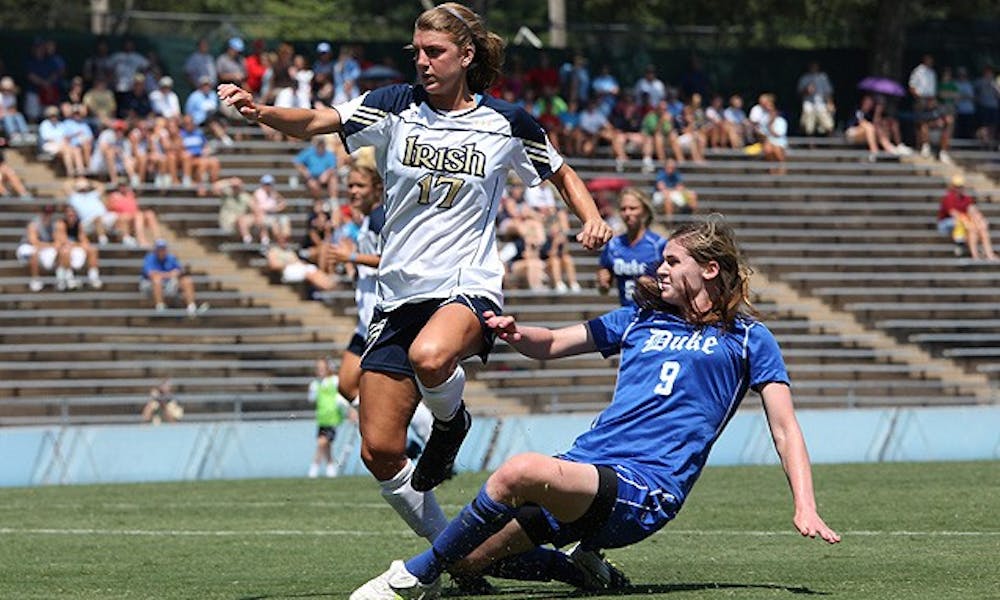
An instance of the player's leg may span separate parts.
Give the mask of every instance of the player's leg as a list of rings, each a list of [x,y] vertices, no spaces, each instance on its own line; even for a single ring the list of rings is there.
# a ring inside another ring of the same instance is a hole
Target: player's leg
[[[364,347],[364,339],[356,333],[352,337],[348,349],[342,353],[340,367],[338,373],[338,391],[342,397],[351,402],[358,398],[361,373],[361,359],[360,355]]]
[[[406,375],[363,370],[360,380],[359,424],[361,436],[361,457],[366,466],[379,482],[382,496],[417,534],[431,542],[448,523],[433,493],[416,491],[411,484],[414,465],[405,455],[406,431],[418,399],[417,390],[413,381]]]
[[[471,425],[471,418],[462,401],[466,374],[459,363],[462,358],[483,352],[485,345],[483,323],[473,307],[462,302],[453,302],[437,308],[411,344],[408,354],[423,401],[435,417],[434,427],[413,476],[414,489],[423,491],[430,490],[450,476],[457,453]]]

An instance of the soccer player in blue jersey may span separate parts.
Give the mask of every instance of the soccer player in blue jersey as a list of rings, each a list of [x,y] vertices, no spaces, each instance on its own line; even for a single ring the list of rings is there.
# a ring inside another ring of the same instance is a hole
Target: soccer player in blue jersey
[[[749,316],[748,289],[749,271],[729,227],[718,218],[682,226],[672,233],[655,279],[639,280],[636,306],[624,307],[590,321],[558,330],[517,325],[513,317],[487,313],[487,323],[520,353],[543,360],[597,351],[606,356],[622,353],[613,401],[565,453],[555,457],[530,453],[514,456],[493,473],[480,491],[425,552],[406,561],[394,561],[388,571],[357,589],[350,599],[433,598],[437,596],[442,569],[559,580],[582,585],[582,572],[608,586],[624,581],[602,561],[585,560],[578,552],[625,546],[639,542],[665,526],[677,514],[705,465],[709,452],[749,388],[760,393],[773,440],[793,495],[793,526],[803,535],[835,543],[841,539],[818,515],[806,445],[794,413],[787,372],[775,338],[763,324]],[[579,544],[571,555],[541,547],[545,543],[561,546],[578,540]]]
[[[599,260],[600,267],[597,272],[597,285],[600,293],[608,293],[614,280],[617,282],[620,304],[624,306],[634,306],[633,292],[636,280],[642,275],[651,276],[661,262],[666,240],[649,229],[653,216],[653,208],[650,198],[638,189],[629,187],[621,191],[619,198],[619,214],[626,227],[626,232],[613,238],[603,250]]]
[[[486,29],[480,16],[461,4],[446,3],[420,13],[411,44],[420,85],[401,84],[376,89],[331,109],[280,108],[255,104],[250,92],[226,83],[218,87],[219,98],[247,118],[301,139],[325,133],[340,133],[349,151],[372,145],[386,190],[382,253],[378,276],[378,305],[371,324],[361,364],[360,399],[361,457],[381,485],[383,495],[418,534],[433,541],[446,522],[431,490],[449,475],[471,421],[462,401],[465,376],[459,361],[470,356],[487,357],[494,337],[482,314],[501,311],[503,266],[497,253],[494,223],[509,169],[531,186],[550,180],[583,224],[577,239],[586,249],[597,250],[613,236],[581,179],[552,147],[543,129],[524,109],[483,94],[500,73],[503,59],[503,39]],[[405,456],[406,430],[418,400],[422,399],[435,416],[434,430],[416,468]]]

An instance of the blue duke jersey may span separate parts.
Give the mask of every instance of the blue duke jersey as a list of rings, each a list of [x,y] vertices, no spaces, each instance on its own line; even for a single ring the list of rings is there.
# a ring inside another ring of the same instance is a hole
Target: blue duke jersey
[[[366,338],[369,324],[372,318],[377,300],[376,289],[378,270],[358,263],[355,297],[358,314],[358,321],[356,332],[362,339]],[[357,254],[381,255],[380,234],[385,222],[385,214],[384,205],[380,204],[364,219],[360,227],[357,240]]]
[[[696,327],[673,315],[630,307],[623,307],[587,323],[599,351],[606,357],[621,351],[621,361],[612,402],[598,417],[590,429],[579,436],[564,457],[579,462],[609,465],[619,464],[646,474],[647,480],[656,485],[667,500],[679,507],[699,476],[712,446],[736,410],[749,387],[756,389],[770,382],[789,382],[781,352],[772,334],[762,323],[741,317],[729,332],[710,326]]]
[[[460,111],[439,111],[428,105],[426,92],[419,86],[404,84],[376,89],[335,108],[341,116],[345,145],[352,152],[365,145],[374,145],[378,168],[384,179],[386,220],[382,233],[382,254],[377,285],[380,309],[388,311],[410,302],[466,294],[486,297],[501,307],[503,267],[496,246],[494,222],[508,172],[512,168],[527,185],[538,185],[563,165],[563,158],[551,147],[541,126],[519,107],[488,96],[481,97],[475,107]]]
[[[653,275],[662,260],[664,249],[668,241],[652,231],[647,230],[634,244],[630,244],[627,234],[614,237],[603,250],[599,260],[600,266],[611,271],[615,277],[618,288],[620,304],[624,306],[634,306],[633,294],[636,279],[642,275]]]

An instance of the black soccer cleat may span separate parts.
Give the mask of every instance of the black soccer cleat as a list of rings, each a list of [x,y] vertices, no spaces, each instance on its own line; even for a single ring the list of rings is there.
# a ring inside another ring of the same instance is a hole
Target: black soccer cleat
[[[497,589],[481,575],[475,574],[469,574],[467,575],[451,575],[451,578],[459,594],[465,596],[476,596],[495,595],[499,593]]]
[[[471,417],[463,403],[454,417],[449,422],[443,422],[435,418],[430,437],[427,442],[412,475],[411,484],[416,491],[425,492],[431,490],[453,475],[453,466],[459,450],[471,426]]]
[[[620,568],[605,557],[602,552],[595,550],[585,550],[578,544],[569,554],[570,559],[579,570],[583,577],[584,585],[582,589],[590,591],[611,590],[620,590],[628,587],[632,584],[629,579]]]

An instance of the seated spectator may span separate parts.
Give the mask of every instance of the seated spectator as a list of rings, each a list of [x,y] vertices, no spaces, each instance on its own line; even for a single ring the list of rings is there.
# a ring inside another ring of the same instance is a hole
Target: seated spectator
[[[203,79],[207,79],[207,85],[214,87],[217,81],[217,72],[214,58],[210,53],[209,41],[205,38],[200,38],[197,43],[196,50],[188,56],[183,67],[183,70],[189,84],[192,88],[200,86]]]
[[[982,75],[972,83],[975,101],[975,112],[978,119],[978,128],[974,136],[989,147],[997,140],[998,127],[1000,127],[1000,82],[995,77],[993,66],[987,65],[982,68]]]
[[[337,282],[315,264],[302,260],[297,251],[290,245],[288,235],[280,229],[275,231],[275,244],[268,249],[266,257],[269,271],[280,275],[281,283],[299,283],[305,281],[315,288],[321,290],[333,290]]]
[[[529,290],[536,291],[546,290],[543,280],[545,265],[538,253],[538,248],[531,248],[523,237],[516,237],[503,243],[499,248],[499,255],[505,269],[503,285],[505,289],[526,286]]]
[[[119,234],[124,245],[145,247],[149,246],[148,230],[154,240],[159,238],[160,233],[158,220],[153,210],[140,208],[135,192],[124,179],[120,179],[117,184],[116,189],[107,196],[107,208],[116,215],[115,227]]]
[[[649,229],[654,217],[652,202],[647,195],[635,188],[625,188],[620,195],[618,212],[626,227],[625,233],[615,237],[606,245],[601,254],[597,274],[597,286],[600,293],[605,294],[609,291],[613,283],[617,281],[620,305],[625,306],[632,306],[636,304],[633,295],[637,279],[641,276],[652,276],[662,261],[666,240]]]
[[[619,132],[610,122],[600,106],[598,98],[592,98],[587,103],[585,109],[580,112],[578,124],[574,132],[576,138],[575,144],[581,156],[590,157],[594,155],[597,146],[602,142],[611,144],[616,159],[624,162],[627,158],[624,148],[624,141],[621,137]]]
[[[179,132],[181,147],[181,167],[183,175],[183,185],[190,186],[197,182],[197,195],[202,196],[207,193],[204,182],[207,178],[213,185],[218,179],[221,166],[218,158],[212,155],[211,150],[203,133],[195,124],[190,115],[185,115],[182,119],[182,126]]]
[[[150,390],[149,399],[141,413],[142,420],[153,425],[158,425],[165,421],[169,423],[177,422],[183,417],[184,411],[173,395],[172,384],[169,378],[165,378],[156,386]]]
[[[5,76],[0,79],[0,117],[2,117],[3,128],[6,136],[12,145],[18,145],[28,142],[31,136],[24,116],[18,109],[18,103],[17,96],[19,91],[11,77]]]
[[[190,317],[205,312],[208,308],[208,303],[196,304],[194,285],[188,269],[182,267],[176,256],[168,251],[168,245],[165,239],[157,239],[154,244],[154,249],[146,254],[141,272],[140,289],[144,294],[151,295],[157,312],[163,312],[166,308],[165,300],[176,297],[180,293],[186,306],[186,311]]]
[[[964,240],[972,259],[976,260],[984,258],[990,261],[1000,261],[992,246],[988,221],[975,204],[973,197],[965,193],[964,187],[965,183],[964,178],[960,173],[952,177],[950,187],[940,203],[937,219],[937,227],[942,234],[951,235],[954,242],[959,243]]]
[[[668,145],[677,161],[681,162],[685,160],[680,144],[678,135],[674,127],[674,120],[668,109],[668,101],[664,99],[657,103],[654,109],[648,112],[643,119],[642,126],[642,133],[645,139],[644,144],[648,147],[651,143],[658,160],[662,162],[666,160],[666,149]],[[644,160],[643,172],[651,172],[656,168],[653,164]]]
[[[908,156],[913,154],[913,150],[902,142],[899,121],[896,116],[897,112],[896,107],[897,99],[880,94],[874,96],[875,104],[873,119],[877,132],[889,139],[894,148],[894,154],[901,156]]]
[[[88,122],[92,129],[96,131],[105,127],[110,127],[115,118],[117,110],[117,104],[114,94],[108,87],[107,79],[103,77],[97,77],[94,82],[93,87],[84,93],[82,103],[87,110]]]
[[[718,148],[727,146],[736,149],[741,148],[742,144],[736,127],[724,117],[725,110],[722,95],[714,94],[709,105],[705,110],[705,117],[707,122],[706,133],[709,147]]]
[[[644,104],[636,101],[636,99],[632,94],[626,93],[616,105],[610,118],[611,123],[619,132],[620,155],[616,155],[616,172],[623,172],[630,145],[639,146],[642,150],[643,158],[652,157],[652,149],[651,140],[646,139],[642,134],[642,124],[645,113]]]
[[[328,150],[322,137],[316,137],[311,144],[300,151],[293,161],[294,166],[306,183],[308,189],[314,199],[321,198],[325,189],[326,197],[333,202],[338,202],[338,186],[337,159],[336,155]]]
[[[45,109],[45,118],[40,124],[38,130],[38,138],[40,151],[54,158],[60,159],[67,175],[68,176],[84,175],[85,171],[85,166],[81,149],[72,146],[66,138],[60,118],[59,108],[55,106],[50,106]]]
[[[116,213],[110,212],[104,202],[104,186],[98,182],[82,177],[78,177],[72,183],[68,195],[68,203],[78,216],[83,231],[87,236],[96,235],[100,246],[108,243],[108,233],[115,224],[117,219]]]
[[[922,157],[932,157],[930,142],[930,129],[941,129],[939,159],[946,164],[953,164],[948,152],[955,117],[946,113],[937,102],[937,78],[934,69],[934,58],[929,54],[924,54],[920,63],[913,69],[908,80],[908,86],[913,99],[913,106],[915,129],[915,137]]]
[[[569,219],[566,210],[562,208],[561,203],[557,203],[554,188],[551,183],[545,183],[525,190],[525,203],[539,214],[543,222],[546,238],[539,252],[541,259],[546,262],[552,287],[559,294],[570,292],[577,293],[581,291],[576,275],[575,265],[569,252]]]
[[[502,244],[499,249],[501,260],[505,266],[505,285],[513,286],[523,281],[531,291],[545,289],[543,281],[545,266],[540,256],[540,249],[545,243],[545,230],[539,214],[527,205],[524,199],[524,185],[520,180],[508,181],[507,192],[502,199],[497,218],[497,232]]]
[[[869,151],[868,160],[874,163],[877,158],[877,154],[880,146],[888,152],[898,154],[896,148],[882,130],[875,125],[875,101],[870,95],[864,95],[861,100],[859,107],[848,122],[845,131],[845,136],[848,142],[856,144],[866,143]]]
[[[271,243],[271,234],[280,232],[286,237],[291,237],[292,227],[291,221],[284,212],[286,207],[284,198],[274,186],[274,176],[269,173],[260,178],[260,185],[253,193],[253,200],[250,204],[250,210],[252,217],[252,223],[257,229],[261,245],[265,246]],[[249,231],[243,234],[243,243],[248,244],[252,242]]]
[[[179,98],[173,89],[173,79],[167,75],[159,79],[158,84],[158,88],[149,94],[149,100],[153,111],[157,116],[170,119],[179,118],[182,113]]]
[[[779,162],[779,166],[769,170],[773,174],[785,174],[785,164],[788,145],[787,132],[787,121],[779,113],[775,103],[775,98],[773,94],[762,94],[760,103],[756,108],[760,108],[757,118],[758,133],[762,139],[762,155],[765,161]],[[755,120],[752,114],[750,120]]]
[[[685,105],[681,113],[680,117],[675,119],[676,127],[678,134],[678,144],[681,149],[690,153],[692,160],[697,163],[705,163],[704,153],[706,142],[704,132],[699,129],[699,122],[697,118],[697,114],[694,107],[690,105]]]
[[[726,122],[730,124],[734,132],[732,142],[734,148],[739,148],[754,140],[754,125],[749,119],[743,109],[743,102],[742,97],[738,94],[734,94],[730,97],[729,104],[723,114]]]
[[[327,201],[316,199],[313,203],[307,216],[306,229],[300,244],[299,255],[304,259],[321,267],[325,272],[332,272],[328,267],[327,251],[330,246],[329,241],[332,237],[335,224],[333,216],[330,212],[330,207]]]
[[[146,78],[144,74],[140,73],[136,73],[133,77],[130,89],[123,94],[119,94],[117,101],[117,114],[118,118],[134,121],[147,118],[153,111],[149,95],[146,89]]]
[[[27,225],[23,236],[16,250],[16,256],[19,263],[27,265],[30,277],[29,288],[32,292],[37,292],[42,290],[44,286],[41,276],[41,269],[50,272],[56,268],[59,251],[55,244],[55,231],[57,226],[64,227],[62,223],[55,217],[55,207],[51,205],[44,205],[39,212]],[[86,257],[81,257],[81,267]]]
[[[69,116],[62,121],[61,126],[66,141],[71,147],[80,151],[83,165],[90,165],[94,142],[93,131],[86,119],[86,108],[81,104],[74,104],[69,107]]]
[[[0,196],[4,196],[8,195],[8,184],[14,193],[22,199],[29,200],[33,197],[23,184],[20,178],[13,168],[6,162],[4,153],[2,148],[6,143],[5,138],[0,137]]]
[[[100,279],[98,250],[89,241],[76,211],[70,204],[64,207],[63,218],[54,231],[54,242],[58,255],[59,265],[56,269],[56,286],[58,290],[76,289],[80,286],[75,276],[75,272],[80,270],[86,265],[89,285],[94,289],[99,289],[104,285]]]
[[[797,90],[802,100],[802,109],[800,123],[804,133],[808,136],[819,135],[829,135],[834,129],[834,122],[835,106],[833,100],[833,87],[826,73],[821,71],[818,63],[813,62],[808,66],[808,71],[801,76],[797,84]]]
[[[544,128],[550,141],[556,149],[560,150],[559,142],[562,134],[562,122],[561,117],[569,108],[567,103],[558,93],[558,86],[547,86],[543,88],[541,96],[535,101],[533,106],[528,107],[529,111]]]
[[[188,96],[184,106],[184,115],[190,117],[196,126],[206,128],[214,137],[222,142],[224,146],[231,147],[234,143],[231,137],[227,134],[217,95],[209,77],[202,77],[198,82],[198,87]]]
[[[245,190],[242,179],[236,177],[219,179],[211,188],[221,199],[218,220],[219,228],[229,233],[240,231],[240,238],[243,239],[243,229],[246,229],[246,235],[249,236],[249,227],[252,222],[251,207],[253,200],[252,195]]]
[[[654,205],[662,208],[667,218],[667,222],[672,225],[674,213],[689,215],[697,211],[697,204],[698,196],[696,192],[685,187],[682,176],[677,167],[676,161],[668,159],[657,173],[655,183],[655,190],[652,196]]]
[[[98,135],[96,143],[96,151],[92,154],[89,166],[89,173],[96,175],[106,174],[110,181],[116,181],[121,176],[127,176],[130,181],[138,182],[139,178],[134,151],[127,135],[128,127],[124,120],[114,120],[110,128],[104,130]]]

